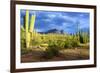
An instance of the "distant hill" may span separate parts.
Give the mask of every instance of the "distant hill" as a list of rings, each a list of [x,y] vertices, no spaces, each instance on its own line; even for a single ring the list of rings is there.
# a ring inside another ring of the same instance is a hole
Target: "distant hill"
[[[44,32],[39,32],[37,33],[45,34],[52,33],[63,34],[63,30],[51,29],[49,30],[48,30]]]
[[[77,32],[77,31],[71,33],[67,32],[62,31],[64,30],[54,29],[50,29],[46,31],[37,32],[41,34],[43,34],[53,33],[62,34],[66,33],[69,34],[67,33],[72,34],[76,34]],[[89,28],[81,28],[78,32],[84,32],[89,34],[90,31]]]

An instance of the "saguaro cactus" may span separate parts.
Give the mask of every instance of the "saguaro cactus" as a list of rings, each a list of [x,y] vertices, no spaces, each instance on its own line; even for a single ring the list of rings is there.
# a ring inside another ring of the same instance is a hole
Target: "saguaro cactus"
[[[26,42],[26,46],[28,49],[29,45],[30,39],[28,31],[29,18],[29,11],[26,11],[25,22],[25,32]]]
[[[34,30],[35,19],[35,15],[32,15],[31,17],[30,26],[30,30],[29,28],[30,32],[31,32],[35,31]]]
[[[30,33],[30,45],[33,45],[31,44],[33,39],[33,34],[35,34],[34,26],[35,22],[35,15],[33,15],[31,16],[30,25],[29,31]]]
[[[29,48],[30,44],[31,40],[32,42],[32,36],[33,38],[32,34],[34,30],[35,19],[35,15],[32,15],[31,17],[30,26],[29,23],[29,11],[27,9],[25,19],[25,31],[26,43],[26,48]]]

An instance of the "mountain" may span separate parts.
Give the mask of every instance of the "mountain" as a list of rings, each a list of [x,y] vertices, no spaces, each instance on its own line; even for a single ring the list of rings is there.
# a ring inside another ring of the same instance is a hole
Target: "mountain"
[[[70,32],[71,33],[67,32],[62,31],[64,30],[54,29],[50,29],[46,31],[37,32],[41,34],[43,34],[53,33],[62,34],[66,33],[69,34],[67,33],[72,34],[76,34],[77,32],[78,31]],[[88,35],[90,31],[89,28],[81,28],[81,30],[80,28],[78,32],[83,32],[88,33]]]
[[[44,32],[39,32],[37,33],[45,34],[52,33],[63,34],[63,30],[53,29],[49,29],[51,30],[48,30]]]

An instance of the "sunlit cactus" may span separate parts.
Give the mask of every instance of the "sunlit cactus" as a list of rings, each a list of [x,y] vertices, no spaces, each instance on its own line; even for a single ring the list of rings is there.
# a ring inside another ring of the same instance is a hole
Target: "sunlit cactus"
[[[32,32],[33,32],[34,28],[35,20],[35,15],[32,15],[31,18],[29,31]]]
[[[33,15],[31,16],[30,25],[29,31],[30,33],[30,45],[32,45],[32,41],[34,37],[33,38],[33,34],[35,34],[34,26],[35,22],[35,15]]]
[[[26,48],[29,48],[30,46],[31,40],[32,42],[32,36],[33,38],[32,34],[34,30],[35,19],[35,15],[33,15],[31,16],[30,25],[29,24],[29,11],[26,11],[25,22],[25,31],[26,43]]]
[[[29,11],[26,11],[25,22],[25,31],[26,43],[26,47],[28,48],[29,47],[30,37],[28,30],[28,25],[29,27],[28,23],[29,25]]]

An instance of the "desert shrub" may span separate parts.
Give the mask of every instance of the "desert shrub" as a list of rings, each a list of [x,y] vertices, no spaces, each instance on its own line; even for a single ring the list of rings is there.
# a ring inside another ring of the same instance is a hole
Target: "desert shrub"
[[[39,41],[35,40],[32,40],[32,45],[34,46],[39,44]]]
[[[80,46],[79,45],[79,43],[83,43],[84,44],[89,42],[89,35],[86,33],[80,32],[79,34],[75,34],[71,35],[67,34],[61,34],[51,33],[47,34],[33,33],[33,36],[31,41],[30,46],[40,46],[38,45],[43,46],[48,46],[46,47],[50,46],[54,46],[54,47],[59,49],[66,48],[72,48]],[[23,30],[21,30],[21,48],[25,48],[25,31]]]
[[[53,46],[49,46],[48,49],[46,49],[44,56],[44,57],[49,59],[53,57],[58,55],[59,53],[59,51],[57,47]]]
[[[55,34],[53,35],[53,34],[49,34],[46,36],[49,37],[47,40],[49,41],[47,42],[49,46],[53,46],[59,49],[63,49],[63,48],[73,48],[73,47],[77,47],[79,43],[79,41],[77,39],[78,38],[76,35],[71,36],[71,35],[61,35],[61,34],[59,35],[59,34]],[[50,35],[51,37],[47,36]],[[51,38],[52,37],[52,38]]]
[[[80,43],[84,43],[83,38],[83,36],[81,34],[79,37]]]
[[[41,38],[41,35],[39,34],[33,34],[32,40],[31,43],[33,46],[35,45],[39,45],[44,42],[42,40]]]
[[[53,47],[56,46],[57,42],[56,40],[49,40],[48,44],[50,48],[52,45]]]
[[[53,57],[58,55],[59,53],[59,48],[58,44],[56,40],[49,40],[48,44],[48,48],[44,51],[45,55],[44,53],[44,57],[49,59]]]
[[[21,47],[22,49],[26,47],[25,39],[21,39]]]
[[[64,48],[72,48],[71,42],[72,44],[72,42],[68,40],[66,40],[65,43]]]
[[[73,48],[74,47],[78,47],[79,46],[79,42],[77,40],[73,40],[71,44]]]
[[[27,54],[33,50],[25,48],[23,49],[21,49],[21,55]]]
[[[65,42],[62,40],[57,40],[57,46],[61,49],[65,47]]]
[[[40,44],[41,47],[48,47],[48,44]]]
[[[79,46],[79,42],[76,35],[72,35],[74,36],[71,36],[66,39],[64,47],[67,48],[71,48],[78,47]]]

